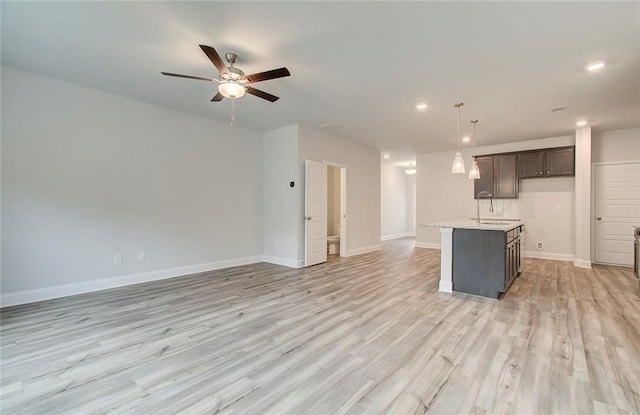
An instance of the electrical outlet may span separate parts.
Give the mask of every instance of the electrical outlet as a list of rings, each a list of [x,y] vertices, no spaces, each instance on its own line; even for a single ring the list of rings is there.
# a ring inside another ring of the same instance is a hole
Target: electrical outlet
[[[537,242],[536,247],[538,250],[542,250],[543,248],[543,243],[541,242]]]
[[[145,252],[141,251],[138,254],[138,260],[140,261],[144,261],[146,257],[145,256]]]
[[[122,264],[123,262],[123,258],[122,254],[115,254],[114,257],[113,262],[114,260],[114,264]]]

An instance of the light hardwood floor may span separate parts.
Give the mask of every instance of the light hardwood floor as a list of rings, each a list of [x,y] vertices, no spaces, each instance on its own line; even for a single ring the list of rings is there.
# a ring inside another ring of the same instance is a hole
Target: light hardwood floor
[[[630,268],[595,266],[593,270],[575,268],[568,262],[526,259],[524,272],[501,301],[460,294],[438,294],[439,250],[414,248],[412,239],[385,242],[382,251],[333,261],[306,269],[296,270],[264,263],[3,309],[1,319],[1,408],[3,414],[102,413],[167,414],[219,413],[224,414],[442,414],[465,413],[562,414],[640,414],[640,288]]]

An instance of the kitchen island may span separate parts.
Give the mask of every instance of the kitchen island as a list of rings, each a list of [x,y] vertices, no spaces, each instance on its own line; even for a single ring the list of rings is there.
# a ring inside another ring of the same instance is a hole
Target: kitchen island
[[[448,221],[419,225],[426,228],[439,228],[441,235],[441,276],[439,286],[439,291],[450,293],[454,291],[468,293],[493,298],[498,298],[505,292],[521,270],[521,238],[524,231],[524,224],[518,220],[498,220],[488,219],[479,221],[472,220]]]

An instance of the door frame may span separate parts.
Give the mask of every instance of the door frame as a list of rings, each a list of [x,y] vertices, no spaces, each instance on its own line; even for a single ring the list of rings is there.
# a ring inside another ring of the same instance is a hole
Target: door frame
[[[590,225],[590,236],[591,234],[590,253],[592,263],[596,263],[596,246],[597,242],[596,233],[596,208],[598,195],[596,191],[597,187],[596,182],[596,170],[597,166],[605,166],[627,164],[640,164],[640,159],[634,160],[607,161],[599,162],[591,162],[591,189],[590,218],[591,216]]]

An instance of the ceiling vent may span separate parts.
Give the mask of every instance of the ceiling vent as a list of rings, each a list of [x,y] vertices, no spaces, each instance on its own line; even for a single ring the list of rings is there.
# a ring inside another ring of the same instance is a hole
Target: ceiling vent
[[[337,136],[346,137],[348,136],[346,128],[341,124],[334,122],[330,122],[332,123],[328,123],[318,126],[318,129]]]
[[[565,106],[556,107],[551,109],[551,113],[553,114],[562,112],[566,110],[567,110],[568,106],[565,105]]]

